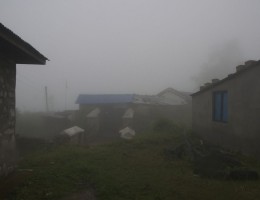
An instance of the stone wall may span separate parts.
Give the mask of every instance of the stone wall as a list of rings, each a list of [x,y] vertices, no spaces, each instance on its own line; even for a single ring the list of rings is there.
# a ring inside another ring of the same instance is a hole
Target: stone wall
[[[79,115],[77,121],[78,121],[77,126],[78,125],[84,129],[89,133],[97,133],[103,134],[118,135],[118,131],[128,126],[132,128],[139,133],[152,128],[153,124],[158,120],[163,119],[169,119],[173,120],[176,124],[184,125],[189,128],[191,127],[191,104],[179,105],[163,105],[141,104],[114,104],[112,105],[86,105],[80,106]],[[98,118],[87,119],[87,115],[93,108],[99,108],[101,111]],[[123,118],[124,114],[130,107],[134,112],[132,119]]]
[[[15,95],[16,73],[16,63],[0,58],[0,176],[4,176],[14,170],[16,158],[15,147]]]

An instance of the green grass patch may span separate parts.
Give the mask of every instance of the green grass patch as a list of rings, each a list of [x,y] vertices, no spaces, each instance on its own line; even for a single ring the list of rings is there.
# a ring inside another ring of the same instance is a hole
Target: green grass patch
[[[204,179],[194,175],[189,161],[184,159],[167,159],[164,154],[164,149],[176,146],[182,142],[182,136],[177,128],[168,127],[171,131],[166,131],[156,130],[153,132],[140,135],[131,141],[124,141],[88,148],[72,146],[61,146],[46,150],[34,153],[24,159],[19,166],[20,169],[33,169],[14,189],[13,193],[9,195],[8,199],[30,200],[41,199],[61,199],[71,194],[86,190],[90,188],[95,191],[95,196],[100,200],[170,200],[175,199],[182,200],[221,199],[225,200],[236,199],[260,199],[260,181],[231,181]]]

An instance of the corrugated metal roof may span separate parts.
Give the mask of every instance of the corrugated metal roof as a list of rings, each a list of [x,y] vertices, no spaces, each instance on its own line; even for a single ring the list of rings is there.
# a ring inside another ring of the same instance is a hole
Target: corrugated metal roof
[[[6,54],[6,56],[11,56],[14,61],[18,64],[45,64],[48,59],[28,43],[26,42],[17,35],[7,28],[1,23],[0,24],[0,52]]]
[[[87,118],[97,118],[99,115],[101,111],[100,108],[96,108],[94,109],[87,114]]]
[[[191,95],[191,96],[195,96],[200,94],[219,85],[227,81],[231,80],[236,77],[241,75],[242,74],[243,74],[249,70],[251,70],[251,69],[256,67],[260,67],[260,60],[256,61],[254,61],[248,65],[246,65],[246,63],[249,61],[245,62],[245,64],[241,70],[234,72],[236,73],[230,74],[225,78],[214,83],[209,83],[209,85],[204,87],[203,89],[199,90],[199,91],[192,94]]]
[[[129,103],[133,102],[134,96],[134,94],[102,94],[96,95],[84,94],[80,94],[77,99],[76,102],[76,104],[105,104],[122,103]]]
[[[126,110],[122,118],[128,119],[132,119],[134,116],[134,110],[131,108],[130,108]]]
[[[71,137],[79,133],[81,133],[85,131],[85,130],[77,126],[73,126],[73,127],[66,129],[62,132],[61,133],[63,136],[64,134],[70,136]]]

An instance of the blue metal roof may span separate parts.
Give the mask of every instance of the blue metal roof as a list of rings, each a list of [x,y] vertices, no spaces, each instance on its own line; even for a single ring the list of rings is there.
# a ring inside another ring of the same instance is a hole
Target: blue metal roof
[[[134,94],[102,94],[96,95],[84,94],[80,94],[77,99],[76,102],[76,104],[105,104],[122,103],[129,103],[133,102],[134,98]]]

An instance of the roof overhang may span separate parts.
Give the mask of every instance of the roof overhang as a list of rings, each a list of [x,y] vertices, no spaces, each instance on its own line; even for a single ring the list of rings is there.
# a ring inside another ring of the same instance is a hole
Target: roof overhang
[[[17,64],[40,64],[44,65],[48,59],[40,53],[29,44],[23,40],[18,36],[4,26],[0,23],[0,53],[5,57],[8,59],[12,60]]]

